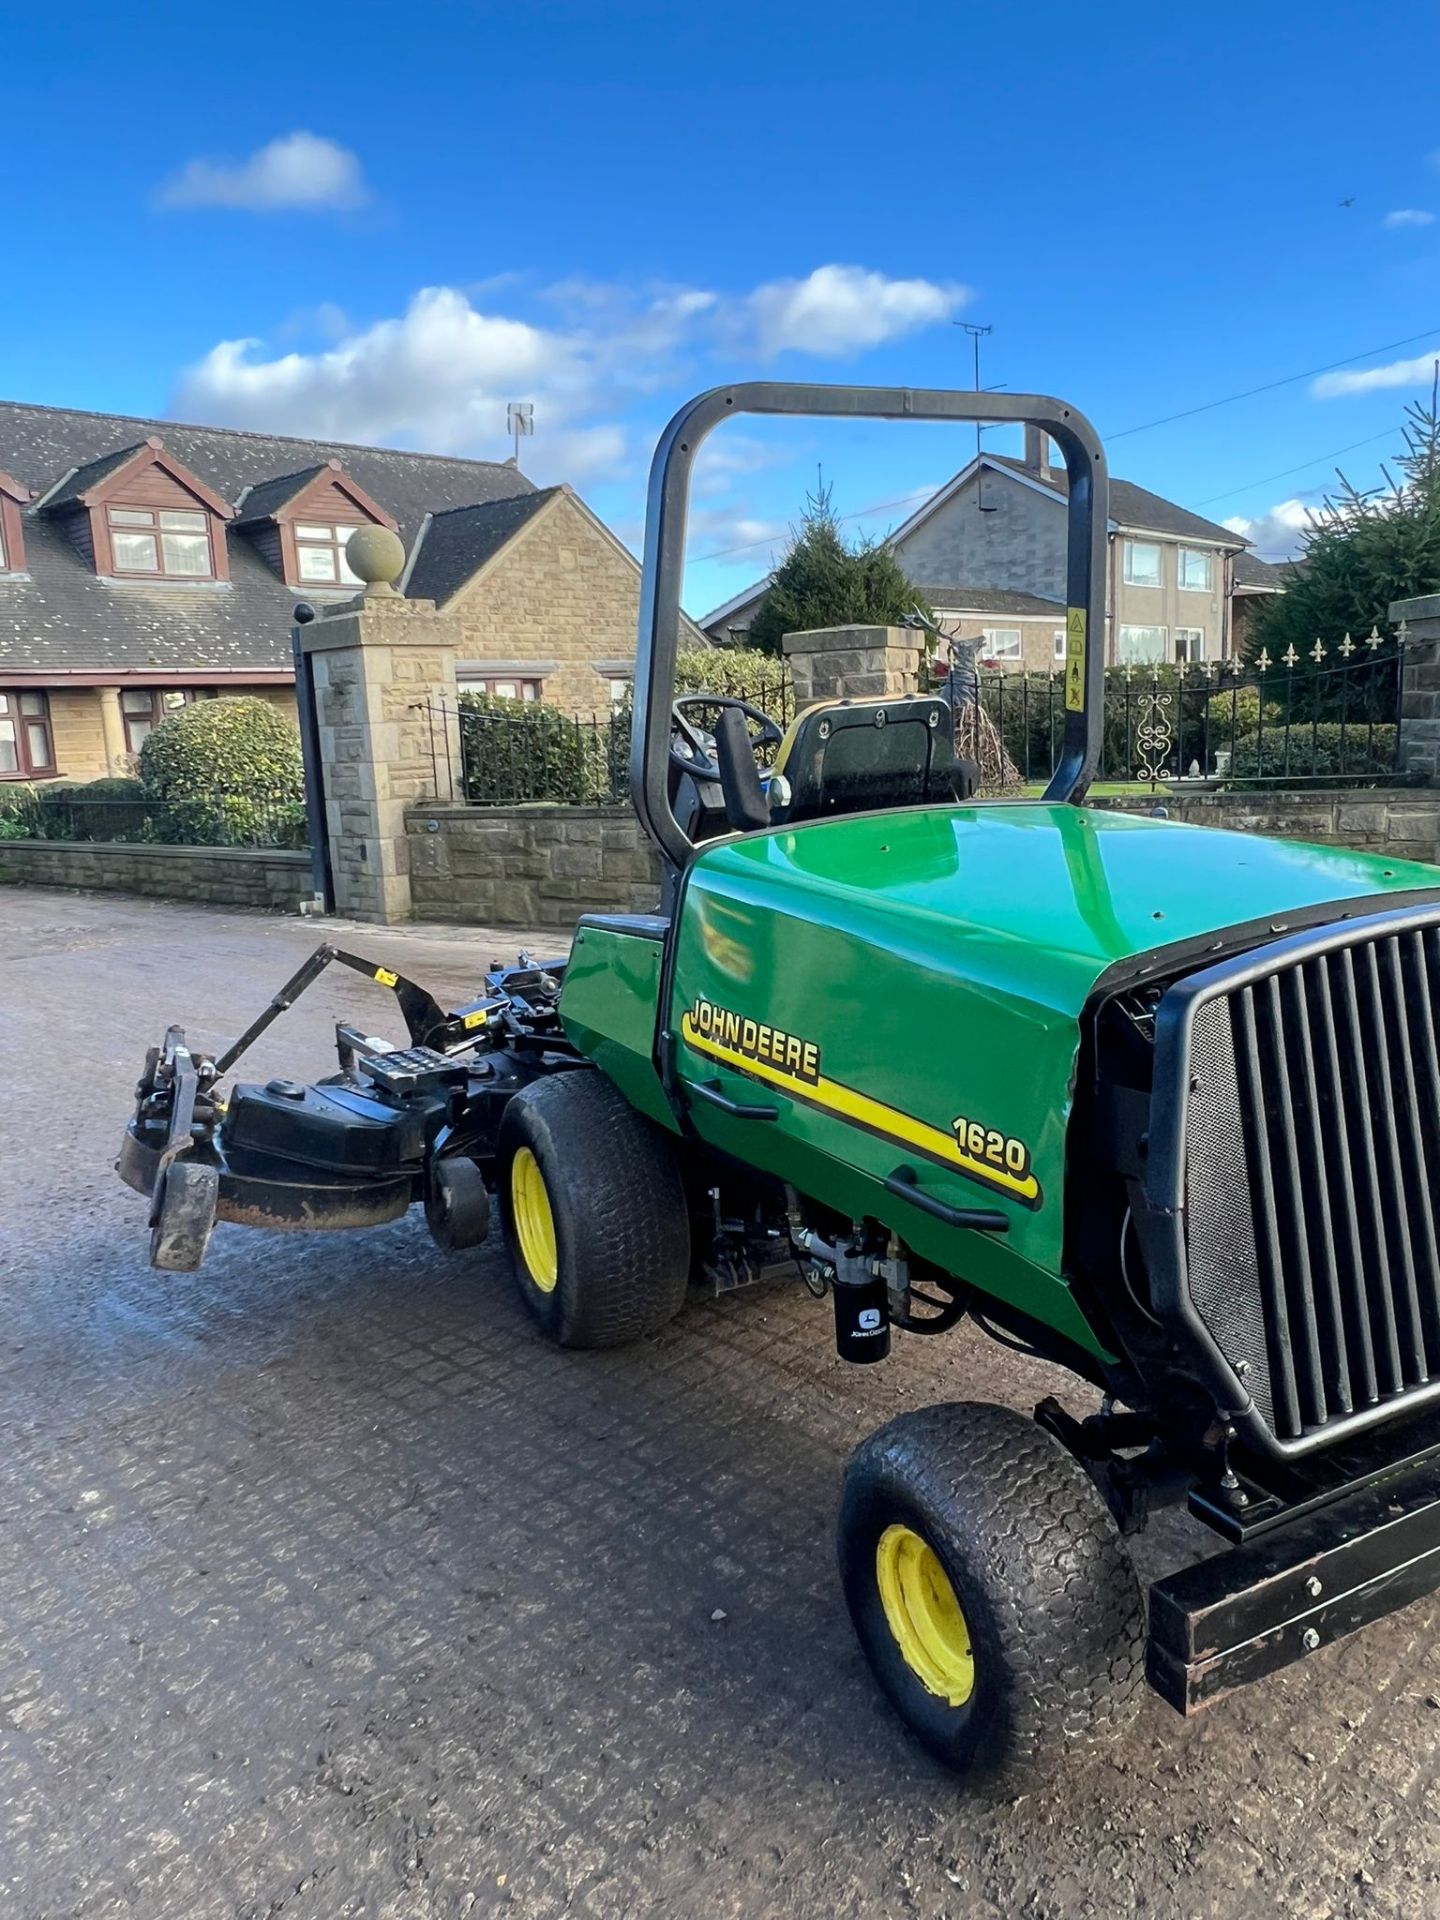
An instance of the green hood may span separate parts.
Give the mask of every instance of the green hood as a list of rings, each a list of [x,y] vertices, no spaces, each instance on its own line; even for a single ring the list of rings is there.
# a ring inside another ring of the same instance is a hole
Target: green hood
[[[776,1084],[776,1058],[811,1062],[824,1087],[794,1084],[768,1126],[697,1103],[691,1121],[714,1147],[759,1164],[850,1218],[866,1213],[895,1227],[917,1251],[941,1264],[957,1258],[956,1234],[885,1191],[884,1181],[901,1160],[920,1167],[927,1192],[955,1207],[993,1201],[1009,1216],[1009,1235],[963,1237],[964,1277],[1083,1341],[1093,1340],[1061,1277],[1066,1136],[1080,1036],[1078,1016],[1102,975],[1157,955],[1201,965],[1225,928],[1250,927],[1257,938],[1440,890],[1440,868],[1142,817],[1038,803],[976,805],[846,817],[709,845],[697,856],[686,882],[667,1017],[681,1076],[743,1103]],[[967,1132],[1031,1170],[1035,1191],[1012,1196],[946,1160],[962,1120]],[[749,1023],[760,1057],[717,1051],[714,1034],[730,1018]]]
[[[1338,915],[1376,897],[1440,889],[1440,868],[1367,854],[1072,805],[993,803],[842,818],[725,844],[704,854],[705,870],[741,895],[756,887],[766,897],[778,881],[789,909],[813,915],[887,947],[899,937],[916,959],[953,964],[957,935],[963,937],[967,974],[1076,1014],[1099,976],[1113,964],[1259,920],[1283,932],[1286,916],[1330,917],[1312,910],[1334,905]]]

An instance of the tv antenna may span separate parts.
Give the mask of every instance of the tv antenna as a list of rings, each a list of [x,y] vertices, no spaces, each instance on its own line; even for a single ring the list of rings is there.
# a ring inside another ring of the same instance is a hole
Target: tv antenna
[[[513,458],[517,468],[519,460],[519,442],[522,436],[534,436],[534,405],[528,402],[512,402],[507,405],[507,431],[512,437],[514,448]]]
[[[964,330],[973,342],[974,389],[977,394],[982,391],[980,373],[980,343],[982,338],[993,333],[993,325],[982,325],[971,322],[952,322],[952,324]],[[981,450],[981,424],[977,421],[975,431],[977,456]]]

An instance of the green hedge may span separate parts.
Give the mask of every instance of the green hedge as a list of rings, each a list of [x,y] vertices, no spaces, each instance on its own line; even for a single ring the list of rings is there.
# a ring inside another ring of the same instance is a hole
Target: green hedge
[[[591,719],[574,718],[547,704],[463,691],[459,700],[464,795],[468,801],[486,806],[546,802],[576,805],[598,804],[624,796],[630,731],[628,707],[615,715]]]
[[[303,800],[303,768],[299,736],[293,724],[272,703],[255,696],[229,696],[189,703],[168,715],[143,742],[139,755],[139,777],[147,793],[166,799],[254,790]]]
[[[707,692],[741,698],[762,709],[778,721],[787,720],[793,712],[793,693],[790,673],[784,663],[767,654],[751,649],[693,648],[677,653],[676,686],[677,694]]]
[[[1237,780],[1389,775],[1395,767],[1396,725],[1378,723],[1371,729],[1362,723],[1312,722],[1296,721],[1287,733],[1283,724],[1240,736],[1235,743],[1228,777]]]

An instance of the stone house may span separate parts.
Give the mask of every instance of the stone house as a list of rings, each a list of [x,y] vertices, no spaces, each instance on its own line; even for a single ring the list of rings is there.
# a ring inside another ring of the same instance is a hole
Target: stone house
[[[167,710],[194,699],[235,692],[260,694],[293,715],[292,611],[301,598],[323,607],[352,597],[358,584],[346,564],[345,542],[358,525],[381,524],[397,532],[411,551],[408,590],[460,603],[473,646],[460,678],[490,692],[554,701],[580,711],[607,710],[631,672],[639,605],[639,564],[569,488],[539,490],[513,465],[0,402],[0,780],[86,779],[129,770],[142,740]]]
[[[1063,665],[1067,481],[1057,451],[1038,430],[1030,429],[1023,459],[986,452],[972,460],[889,536],[888,545],[949,633],[979,641],[981,658],[997,669],[1057,670]],[[1243,558],[1254,582],[1244,591],[1283,591],[1255,574],[1266,564],[1247,556],[1241,536],[1127,480],[1110,481],[1107,658],[1113,663],[1224,659],[1235,650],[1236,563]],[[768,584],[766,579],[717,608],[701,622],[713,640],[731,644],[742,638]]]
[[[408,597],[430,600],[457,619],[465,640],[455,673],[461,686],[550,703],[576,714],[607,712],[624,698],[632,678],[641,573],[634,556],[570,488],[563,486],[427,515],[401,586]],[[682,620],[681,646],[707,646],[710,641],[692,621]]]

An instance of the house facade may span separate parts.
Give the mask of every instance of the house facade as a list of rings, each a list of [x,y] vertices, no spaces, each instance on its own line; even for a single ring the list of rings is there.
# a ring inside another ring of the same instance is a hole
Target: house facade
[[[538,490],[515,466],[0,402],[0,780],[81,780],[129,771],[146,734],[176,705],[224,693],[258,694],[293,716],[292,613],[301,598],[321,605],[352,597],[359,585],[346,564],[345,543],[358,526],[379,523],[397,532],[410,552],[403,588],[461,612],[468,639],[461,682],[520,698],[542,698],[581,712],[608,711],[633,671],[640,565],[569,488]]]
[[[979,642],[980,657],[997,668],[1056,671],[1064,662],[1067,481],[1053,445],[1032,429],[1023,459],[983,452],[920,507],[887,541],[908,576],[933,607],[945,631]],[[1116,665],[1228,659],[1234,648],[1235,564],[1246,548],[1239,535],[1127,481],[1111,479],[1107,561],[1107,660]],[[703,623],[713,639],[732,643],[744,633],[769,584],[767,579],[716,609]]]

